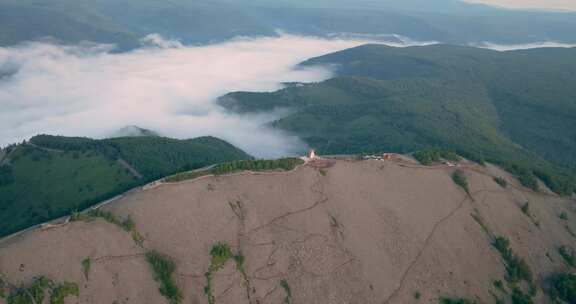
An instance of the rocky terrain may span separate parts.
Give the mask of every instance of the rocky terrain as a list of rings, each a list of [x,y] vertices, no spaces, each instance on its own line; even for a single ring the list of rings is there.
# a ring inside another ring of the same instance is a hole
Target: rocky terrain
[[[391,160],[338,160],[329,169],[304,165],[291,172],[236,173],[224,176],[206,176],[193,180],[150,187],[134,192],[89,214],[75,214],[69,224],[35,230],[0,241],[0,303],[129,303],[438,303],[440,299],[463,298],[480,303],[508,303],[518,290],[536,303],[548,303],[547,289],[550,275],[570,268],[558,249],[570,250],[576,240],[573,234],[575,211],[573,198],[563,198],[545,190],[534,192],[523,187],[511,176],[492,165],[483,166],[464,161],[456,166],[450,163],[422,166],[406,158],[399,157]],[[531,275],[514,275],[510,261],[495,244],[504,239],[509,241],[509,251],[529,269]],[[41,292],[47,296],[27,302],[12,302],[19,290],[25,298],[33,286],[40,286],[39,277],[49,282]],[[463,174],[455,179],[455,170]],[[62,300],[53,295],[60,292]]]

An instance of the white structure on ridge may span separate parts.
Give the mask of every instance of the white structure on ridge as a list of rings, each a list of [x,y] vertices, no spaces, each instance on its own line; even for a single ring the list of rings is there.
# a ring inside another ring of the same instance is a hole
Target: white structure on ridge
[[[308,159],[309,158],[311,160],[317,159],[316,158],[316,154],[314,149],[311,149],[309,153]]]

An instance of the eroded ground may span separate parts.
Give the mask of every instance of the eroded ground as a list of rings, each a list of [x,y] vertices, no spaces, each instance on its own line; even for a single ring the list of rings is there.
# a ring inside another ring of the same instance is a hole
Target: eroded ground
[[[516,253],[529,263],[539,284],[549,273],[566,268],[556,248],[561,245],[574,245],[575,239],[565,227],[573,224],[572,200],[544,193],[534,193],[520,187],[510,176],[493,166],[468,165],[463,169],[470,184],[470,195],[454,184],[451,175],[455,168],[445,166],[424,167],[405,162],[371,160],[367,161],[339,161],[331,168],[318,169],[306,166],[287,173],[236,174],[231,176],[211,177],[139,191],[104,208],[120,218],[131,217],[144,241],[140,246],[128,232],[101,219],[73,222],[63,227],[28,233],[0,244],[0,276],[12,286],[31,281],[34,276],[43,275],[57,281],[77,282],[80,296],[66,298],[70,303],[168,303],[160,292],[144,256],[147,250],[157,250],[175,262],[175,281],[183,296],[182,303],[209,303],[209,292],[216,303],[437,303],[439,296],[467,297],[483,303],[494,303],[493,280],[504,280],[506,272],[500,255],[491,244],[495,235],[507,236]],[[218,242],[229,245],[233,254],[242,257],[241,267],[231,259],[213,273],[213,279],[207,293],[206,288],[212,248]],[[494,182],[493,176],[504,176],[511,184],[505,189]],[[87,257],[92,261],[88,276],[81,264]],[[545,303],[547,299],[540,290],[535,299],[535,303]],[[520,209],[527,202],[531,203],[529,216]],[[563,211],[571,216],[568,221],[558,218]]]

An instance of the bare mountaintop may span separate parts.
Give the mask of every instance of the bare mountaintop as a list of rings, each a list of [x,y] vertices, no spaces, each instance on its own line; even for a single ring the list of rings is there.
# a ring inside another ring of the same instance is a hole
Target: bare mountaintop
[[[442,297],[463,297],[482,303],[494,303],[494,297],[506,297],[504,293],[493,286],[494,279],[504,281],[508,275],[503,258],[492,244],[496,236],[507,237],[512,250],[530,266],[538,291],[533,299],[537,303],[546,303],[548,299],[541,290],[550,274],[567,269],[558,251],[559,246],[573,244],[575,240],[567,229],[573,213],[573,200],[544,193],[535,193],[522,188],[507,174],[493,166],[463,165],[461,169],[468,180],[470,195],[452,181],[453,167],[440,165],[425,167],[407,162],[373,160],[359,161],[338,160],[331,168],[318,169],[306,165],[285,173],[245,173],[218,177],[208,176],[192,181],[165,185],[133,193],[102,208],[118,218],[130,217],[135,225],[114,225],[101,219],[75,221],[56,228],[32,231],[0,243],[0,274],[7,291],[22,283],[30,284],[34,277],[43,276],[55,282],[74,282],[79,288],[78,296],[67,297],[68,303],[169,303],[162,295],[145,253],[153,249],[175,264],[172,277],[182,298],[172,298],[172,303],[435,303]],[[231,249],[230,259],[216,260],[213,246],[218,243]],[[509,180],[506,189],[494,181],[495,175]],[[569,214],[569,221],[560,218],[559,214]]]

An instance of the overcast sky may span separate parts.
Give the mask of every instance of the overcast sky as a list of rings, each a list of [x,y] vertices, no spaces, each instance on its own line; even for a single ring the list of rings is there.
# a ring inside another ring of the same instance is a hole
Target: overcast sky
[[[567,10],[576,11],[576,0],[463,0],[467,2],[477,3],[481,3],[500,6],[510,8],[521,8],[538,9],[561,10]]]

